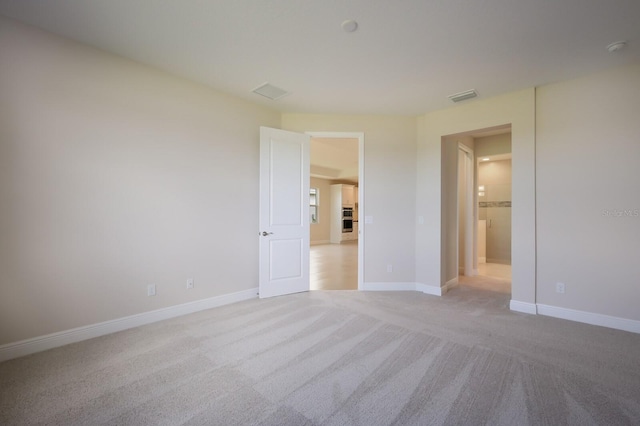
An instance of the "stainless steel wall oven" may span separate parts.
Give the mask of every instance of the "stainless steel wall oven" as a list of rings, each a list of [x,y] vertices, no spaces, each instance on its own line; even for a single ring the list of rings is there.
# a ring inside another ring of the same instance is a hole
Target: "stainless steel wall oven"
[[[342,232],[345,233],[353,232],[353,208],[351,207],[343,207],[342,212]]]

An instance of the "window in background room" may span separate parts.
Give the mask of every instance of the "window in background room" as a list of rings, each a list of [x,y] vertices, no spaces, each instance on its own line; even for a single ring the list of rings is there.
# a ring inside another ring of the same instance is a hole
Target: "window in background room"
[[[319,190],[316,188],[310,188],[310,224],[318,223],[319,221],[318,215],[319,211],[318,207],[319,205]]]

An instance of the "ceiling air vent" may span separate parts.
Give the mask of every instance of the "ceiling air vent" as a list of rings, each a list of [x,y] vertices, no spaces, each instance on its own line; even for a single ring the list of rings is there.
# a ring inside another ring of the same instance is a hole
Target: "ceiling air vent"
[[[268,83],[265,83],[252,90],[252,92],[257,94],[268,98],[272,100],[276,100],[282,98],[290,93],[278,87],[272,85]]]
[[[448,96],[448,98],[454,102],[458,102],[476,97],[478,96],[476,91],[474,90],[470,90],[462,92],[461,92]]]

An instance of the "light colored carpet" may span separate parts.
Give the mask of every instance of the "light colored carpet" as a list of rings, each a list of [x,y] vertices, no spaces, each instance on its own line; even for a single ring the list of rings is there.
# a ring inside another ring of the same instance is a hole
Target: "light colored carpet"
[[[411,292],[376,293],[351,291],[312,292],[264,300],[253,300],[214,309],[62,347],[0,364],[0,425],[33,424],[86,425],[254,425],[592,425],[640,425],[640,335],[550,318],[509,312],[507,295],[459,286],[442,298]]]

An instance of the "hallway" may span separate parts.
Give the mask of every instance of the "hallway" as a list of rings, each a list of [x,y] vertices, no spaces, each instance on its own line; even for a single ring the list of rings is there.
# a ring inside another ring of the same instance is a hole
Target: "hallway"
[[[474,276],[468,276],[460,275],[458,278],[459,285],[497,292],[505,294],[511,294],[511,265],[492,263],[478,263],[478,275]]]
[[[340,244],[332,244],[312,245],[310,248],[310,290],[357,290],[358,286],[357,282],[358,242],[354,241]]]
[[[311,245],[310,250],[310,290],[358,290],[357,280],[358,242],[354,241],[340,244],[333,244]],[[459,285],[506,294],[511,294],[511,265],[492,263],[479,263],[478,268],[479,275],[468,277],[463,275],[459,276]]]

